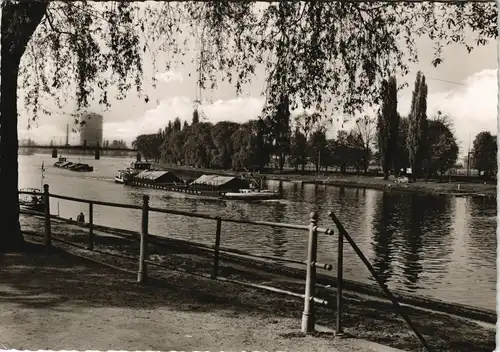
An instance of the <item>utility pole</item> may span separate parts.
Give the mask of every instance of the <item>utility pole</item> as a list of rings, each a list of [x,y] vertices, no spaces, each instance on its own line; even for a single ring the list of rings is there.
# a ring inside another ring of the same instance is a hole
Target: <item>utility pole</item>
[[[469,138],[469,142],[467,158],[467,176],[470,177],[470,165],[471,167],[470,162],[470,157],[471,153],[470,149],[471,139],[471,134],[470,132]]]

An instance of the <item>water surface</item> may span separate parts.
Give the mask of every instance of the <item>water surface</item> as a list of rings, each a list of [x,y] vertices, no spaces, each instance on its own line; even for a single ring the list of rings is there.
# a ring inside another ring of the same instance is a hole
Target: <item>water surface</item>
[[[496,198],[439,196],[330,186],[281,183],[286,200],[251,203],[203,199],[157,190],[127,187],[113,182],[116,171],[129,164],[132,159],[103,157],[100,161],[81,156],[73,157],[94,166],[95,171],[91,173],[77,173],[52,167],[55,160],[48,155],[20,156],[20,187],[40,187],[40,164],[44,159],[46,167],[44,182],[50,185],[51,193],[119,203],[141,204],[143,194],[149,194],[151,206],[236,218],[308,224],[310,211],[320,212],[319,226],[329,227],[334,225],[327,217],[328,211],[334,211],[387,285],[392,288],[454,302],[495,310],[496,290]],[[303,260],[306,256],[307,244],[307,233],[302,231],[277,229],[240,224],[222,223],[222,245],[256,253]],[[215,221],[163,214],[151,213],[149,227],[151,233],[212,244],[215,236]],[[98,206],[94,206],[94,220],[97,224],[121,228],[140,230],[140,211]],[[344,258],[345,279],[375,283],[368,271],[351,248],[346,243]],[[56,199],[51,199],[51,213],[74,219],[81,210],[88,220],[88,205]],[[336,271],[336,238],[319,235],[318,261],[332,264]],[[279,182],[268,180],[268,187],[280,187]]]

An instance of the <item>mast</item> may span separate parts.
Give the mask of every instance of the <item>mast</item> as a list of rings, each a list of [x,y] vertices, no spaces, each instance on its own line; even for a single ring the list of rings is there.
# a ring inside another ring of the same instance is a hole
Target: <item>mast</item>
[[[41,171],[41,187],[40,189],[43,193],[43,189],[44,175],[44,171],[45,171],[44,167],[44,163],[42,160]]]

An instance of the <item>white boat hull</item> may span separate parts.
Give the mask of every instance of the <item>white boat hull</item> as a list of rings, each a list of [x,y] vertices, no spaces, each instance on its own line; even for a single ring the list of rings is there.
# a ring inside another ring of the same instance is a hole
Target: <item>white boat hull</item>
[[[124,179],[117,177],[115,177],[115,183],[125,184],[123,183],[125,183]]]
[[[223,195],[224,200],[225,199],[244,200],[265,200],[280,199],[281,197],[279,193],[277,192],[258,192],[246,193],[232,192],[228,192]]]

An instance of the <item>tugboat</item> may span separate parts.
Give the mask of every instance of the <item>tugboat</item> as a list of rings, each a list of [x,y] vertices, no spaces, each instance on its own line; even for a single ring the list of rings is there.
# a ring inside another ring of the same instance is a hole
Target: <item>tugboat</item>
[[[118,171],[115,177],[115,183],[126,184],[128,184],[131,175],[130,174],[127,170],[118,170]]]
[[[128,184],[128,183],[131,179],[133,177],[146,170],[151,170],[152,166],[152,163],[140,161],[141,160],[137,160],[137,161],[132,162],[130,167],[125,170],[118,170],[116,175],[115,178],[115,183]]]

